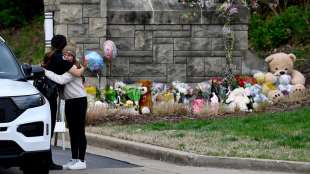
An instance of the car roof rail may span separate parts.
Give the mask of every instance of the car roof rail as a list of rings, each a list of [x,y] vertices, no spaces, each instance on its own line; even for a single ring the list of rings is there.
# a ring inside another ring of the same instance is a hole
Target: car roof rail
[[[5,41],[0,35],[0,41],[5,42]]]
[[[0,35],[0,41],[5,42],[5,41]]]

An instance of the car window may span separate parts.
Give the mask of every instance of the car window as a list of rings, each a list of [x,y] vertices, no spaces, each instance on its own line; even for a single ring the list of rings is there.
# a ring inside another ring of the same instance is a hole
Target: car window
[[[19,79],[23,78],[23,74],[22,76],[19,66],[16,61],[15,58],[9,49],[4,43],[0,42],[0,79]]]

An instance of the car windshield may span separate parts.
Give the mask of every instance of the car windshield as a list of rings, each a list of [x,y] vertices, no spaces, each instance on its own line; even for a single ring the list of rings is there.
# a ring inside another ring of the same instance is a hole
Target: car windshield
[[[24,78],[19,67],[19,66],[16,61],[15,58],[8,47],[3,43],[0,40],[0,79],[13,79],[15,80],[22,79]]]

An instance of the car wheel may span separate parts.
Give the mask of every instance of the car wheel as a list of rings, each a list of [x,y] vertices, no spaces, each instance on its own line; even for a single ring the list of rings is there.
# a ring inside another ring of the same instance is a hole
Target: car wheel
[[[32,174],[36,173],[45,174],[49,174],[49,169],[48,160],[46,159],[41,160],[43,159],[39,160],[35,160],[38,162],[31,161],[31,163],[27,163],[23,166],[22,171],[23,169],[23,174]]]

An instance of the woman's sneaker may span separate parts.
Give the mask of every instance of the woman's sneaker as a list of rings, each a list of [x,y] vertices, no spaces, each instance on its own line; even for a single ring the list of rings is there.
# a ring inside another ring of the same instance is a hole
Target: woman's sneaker
[[[69,169],[72,170],[79,170],[86,169],[86,161],[81,162],[83,161],[80,160],[77,160],[76,163],[72,164],[74,165],[69,166]]]
[[[62,166],[64,170],[65,169],[69,169],[69,166],[71,166],[77,162],[77,159],[72,159],[64,165]]]

